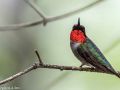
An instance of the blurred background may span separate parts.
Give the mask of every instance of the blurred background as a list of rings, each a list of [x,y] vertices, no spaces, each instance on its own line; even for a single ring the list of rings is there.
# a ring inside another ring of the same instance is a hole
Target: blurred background
[[[46,26],[40,25],[23,29],[19,29],[11,31],[0,31],[0,81],[28,67],[38,60],[34,52],[34,48],[38,50],[44,63],[52,64],[80,66],[80,62],[75,58],[70,48],[70,44],[69,35],[73,25],[77,23],[78,16],[81,18],[81,24],[85,26],[87,35],[92,39],[101,50],[112,65],[115,69],[120,71],[120,32],[120,9],[119,0],[98,0],[101,1],[90,7],[85,9],[71,16],[52,22],[48,23]],[[120,79],[112,75],[97,73],[84,72],[64,71],[44,69],[37,69],[27,74],[12,81],[1,86],[11,86],[9,87],[15,86],[20,88],[20,90],[97,90],[120,90]],[[37,13],[27,4],[22,0],[0,0],[0,26],[15,24],[23,23],[27,22],[36,21],[41,19]],[[63,14],[78,8],[82,8],[87,6],[97,1],[95,0],[39,0],[35,2],[44,13],[48,16],[54,16]]]

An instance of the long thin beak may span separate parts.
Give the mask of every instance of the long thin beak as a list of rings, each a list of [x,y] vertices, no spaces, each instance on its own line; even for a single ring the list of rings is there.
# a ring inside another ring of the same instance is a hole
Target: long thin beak
[[[78,24],[80,27],[80,18],[78,18]]]

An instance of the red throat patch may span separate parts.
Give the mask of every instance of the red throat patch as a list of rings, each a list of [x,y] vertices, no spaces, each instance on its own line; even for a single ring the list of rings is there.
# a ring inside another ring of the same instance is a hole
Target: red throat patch
[[[84,43],[86,40],[86,38],[83,32],[79,30],[73,30],[72,32],[71,30],[70,39],[71,40],[74,42]]]

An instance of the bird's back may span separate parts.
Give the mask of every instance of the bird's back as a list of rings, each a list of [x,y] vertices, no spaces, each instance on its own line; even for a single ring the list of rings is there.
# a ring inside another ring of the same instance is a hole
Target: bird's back
[[[103,66],[113,71],[115,71],[111,65],[107,60],[98,47],[88,38],[87,38],[85,43],[80,45],[80,48],[78,48],[78,53],[80,49],[84,49],[82,50],[87,52],[85,53],[89,53],[86,55],[89,56],[92,60],[94,62],[98,62],[96,63],[101,64],[99,65],[98,66],[102,65],[100,66]]]

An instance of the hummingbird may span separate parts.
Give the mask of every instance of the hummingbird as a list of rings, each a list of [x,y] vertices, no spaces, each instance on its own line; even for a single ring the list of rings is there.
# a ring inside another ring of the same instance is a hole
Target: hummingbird
[[[81,63],[80,67],[82,68],[85,65],[91,67],[93,67],[97,69],[101,70],[105,72],[108,72],[114,75],[115,75],[120,78],[120,75],[118,74],[107,60],[103,54],[100,50],[86,34],[85,29],[85,27],[84,26],[80,24],[80,18],[78,18],[78,23],[74,25],[70,34],[70,45],[73,53],[76,57]]]

